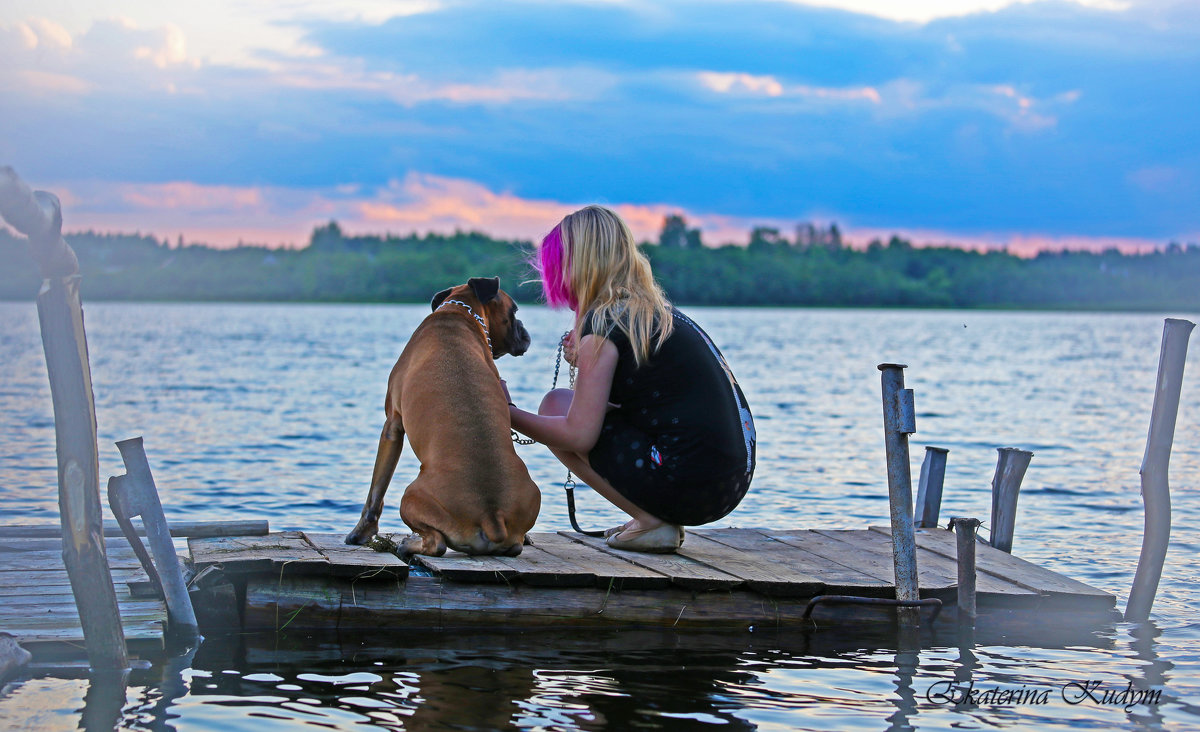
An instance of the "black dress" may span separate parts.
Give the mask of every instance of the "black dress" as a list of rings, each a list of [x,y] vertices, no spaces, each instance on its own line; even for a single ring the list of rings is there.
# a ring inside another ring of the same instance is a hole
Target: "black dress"
[[[590,465],[628,500],[660,519],[675,524],[698,525],[718,520],[734,509],[748,490],[755,463],[755,432],[752,416],[740,388],[719,350],[699,326],[673,307],[674,330],[662,345],[641,367],[637,367],[629,340],[620,329],[610,324],[603,336],[617,346],[619,357],[608,401],[620,405],[607,413],[599,439],[588,455]],[[589,314],[585,316],[580,338],[592,333]]]

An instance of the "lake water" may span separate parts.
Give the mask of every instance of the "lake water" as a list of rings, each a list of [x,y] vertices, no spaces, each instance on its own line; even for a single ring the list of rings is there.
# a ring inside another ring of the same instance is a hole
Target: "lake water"
[[[609,633],[416,636],[352,639],[271,638],[247,643],[207,640],[195,656],[133,675],[119,703],[106,711],[86,679],[20,678],[0,691],[0,728],[71,729],[85,725],[202,730],[336,728],[692,729],[706,724],[730,729],[1097,728],[1200,729],[1200,618],[1196,611],[1200,538],[1200,377],[1193,362],[1185,376],[1171,467],[1175,526],[1151,625],[1119,624],[1063,639],[922,637],[915,642],[862,628],[842,633]],[[759,441],[756,477],[744,504],[716,525],[785,528],[860,528],[888,523],[878,363],[907,363],[906,385],[916,391],[917,433],[911,437],[914,481],[926,444],[950,449],[942,516],[988,517],[997,447],[1014,446],[1035,452],[1020,495],[1014,553],[1116,594],[1123,610],[1139,553],[1143,516],[1138,476],[1153,396],[1164,315],[1198,320],[1196,314],[1114,314],[686,308],[725,353],[755,413]],[[169,519],[268,518],[273,530],[346,531],[358,517],[374,458],[387,374],[409,334],[429,310],[422,306],[354,305],[94,304],[85,307],[99,427],[101,478],[125,472],[113,442],[142,434]],[[3,523],[57,523],[54,437],[50,397],[33,304],[0,302],[0,509]],[[518,404],[532,409],[550,385],[558,336],[570,326],[565,314],[525,305],[521,313],[535,341],[527,355],[498,362]],[[565,472],[542,447],[518,447],[544,494],[538,531],[569,529],[561,487]],[[1046,704],[952,704],[926,692],[937,683],[971,678],[977,689],[1050,690]],[[1091,680],[1107,691],[1149,686],[1163,692],[1158,705],[1099,705],[1071,691]],[[600,529],[619,520],[594,494],[578,495],[581,524]],[[399,532],[398,498],[416,460],[405,450],[381,530]]]

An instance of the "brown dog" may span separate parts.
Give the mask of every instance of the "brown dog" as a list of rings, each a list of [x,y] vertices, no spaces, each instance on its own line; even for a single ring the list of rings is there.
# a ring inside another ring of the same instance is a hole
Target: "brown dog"
[[[517,306],[509,295],[499,289],[499,278],[472,278],[468,283],[439,292],[430,303],[434,312],[417,327],[390,373],[385,403],[386,421],[380,439],[370,489],[358,523],[345,539],[347,544],[364,544],[376,534],[385,494],[398,460],[406,433],[421,466],[418,476],[408,485],[400,505],[401,518],[415,533],[401,542],[404,553],[442,556],[447,547],[470,554],[518,555],[540,511],[540,492],[512,445],[508,409],[494,360],[507,352],[517,357],[527,350],[531,337],[516,316]]]

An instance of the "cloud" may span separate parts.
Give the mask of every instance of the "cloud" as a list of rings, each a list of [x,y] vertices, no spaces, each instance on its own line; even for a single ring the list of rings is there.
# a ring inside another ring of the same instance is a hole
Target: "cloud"
[[[313,228],[333,219],[349,234],[485,232],[497,237],[538,241],[561,217],[593,201],[566,202],[552,199],[529,199],[504,191],[496,191],[473,181],[413,172],[381,187],[339,186],[313,190],[268,186],[208,186],[181,181],[153,184],[123,184],[115,187],[89,180],[50,186],[63,202],[66,230],[139,231],[172,241],[179,235],[187,242],[227,247],[242,243],[297,247],[306,245]],[[858,227],[841,222],[842,233],[849,246],[863,249],[873,238],[884,241],[897,234],[920,246],[958,246],[982,250],[1004,249],[1021,256],[1031,256],[1039,251],[1070,249],[1097,251],[1114,247],[1126,252],[1144,251],[1163,246],[1161,241],[1135,237],[1046,236],[1014,232],[956,232],[930,229]],[[684,214],[689,226],[700,228],[707,245],[746,244],[752,227],[772,226],[790,239],[797,225],[811,221],[823,226],[833,222],[821,216],[801,220],[763,217],[742,217],[695,210],[668,203],[640,204],[601,201],[618,213],[630,226],[639,241],[656,241],[665,215]]]
[[[0,88],[7,102],[0,120],[0,159],[41,180],[77,180],[84,174],[112,186],[175,185],[154,193],[181,205],[134,208],[122,197],[103,197],[114,221],[130,223],[129,210],[170,229],[168,214],[194,211],[180,184],[261,192],[258,204],[227,203],[248,229],[303,241],[315,217],[330,213],[368,225],[392,215],[397,226],[430,214],[403,198],[406,185],[474,207],[446,211],[446,220],[516,227],[523,206],[534,206],[537,219],[573,202],[618,201],[649,223],[667,208],[688,211],[717,231],[719,215],[736,224],[824,217],[862,230],[1025,231],[1048,237],[1174,238],[1200,229],[1200,210],[1183,199],[1200,178],[1200,152],[1196,151],[1200,66],[1200,11],[1186,3],[1155,0],[1120,6],[1063,2],[997,3],[995,11],[961,15],[919,3],[932,20],[896,22],[881,7],[719,0],[623,2],[414,2],[403,5],[318,3],[248,4],[216,0],[213,5],[165,3],[131,20],[96,18],[70,23],[47,7],[42,20],[0,18]],[[226,32],[230,54],[212,57],[217,32]],[[469,181],[488,193],[447,190],[447,181]]]
[[[878,91],[873,87],[843,88],[816,87],[804,84],[786,85],[771,75],[754,75],[745,73],[704,71],[696,73],[700,83],[709,90],[721,94],[743,94],[751,96],[784,97],[798,97],[811,99],[837,101],[866,101],[879,104],[881,100]]]

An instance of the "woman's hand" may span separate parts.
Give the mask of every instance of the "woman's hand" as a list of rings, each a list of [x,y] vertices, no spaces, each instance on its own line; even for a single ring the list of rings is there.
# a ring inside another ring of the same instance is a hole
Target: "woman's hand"
[[[514,404],[513,403],[505,379],[500,379],[500,383],[505,397],[506,402],[510,405]]]
[[[563,345],[563,356],[569,365],[573,367],[577,365],[577,347],[575,330],[571,330],[566,336]]]

